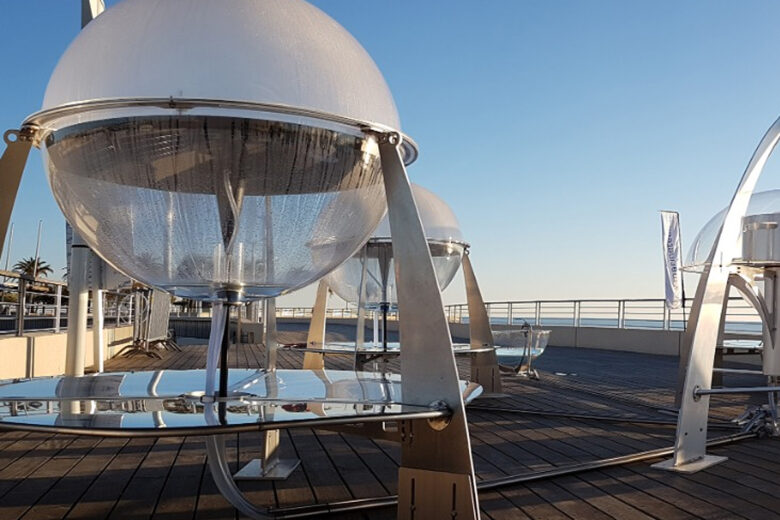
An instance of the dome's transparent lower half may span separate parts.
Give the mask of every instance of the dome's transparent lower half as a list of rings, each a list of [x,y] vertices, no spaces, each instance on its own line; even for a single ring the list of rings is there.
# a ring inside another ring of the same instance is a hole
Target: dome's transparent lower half
[[[365,299],[367,308],[377,309],[383,302],[395,306],[397,302],[395,271],[391,243],[387,241],[376,242],[370,241],[366,246],[366,253],[359,252],[327,276],[326,281],[333,291],[344,300],[351,303],[358,303],[362,267],[364,259],[366,263]],[[458,270],[464,250],[463,245],[455,242],[429,242],[433,264],[439,286],[442,291],[448,287]]]
[[[97,253],[128,276],[183,297],[199,299],[222,299],[226,293],[245,299],[278,295],[312,283],[349,257],[365,242],[387,208],[376,142],[357,135],[291,123],[242,118],[211,116],[144,116],[75,124],[49,131],[42,146],[50,185],[67,219]]]

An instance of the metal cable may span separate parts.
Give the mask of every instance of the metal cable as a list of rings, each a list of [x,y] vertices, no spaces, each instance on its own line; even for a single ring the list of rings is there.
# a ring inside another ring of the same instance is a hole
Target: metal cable
[[[537,481],[589,471],[632,463],[671,455],[674,451],[674,447],[668,447],[639,452],[632,454],[571,465],[564,466],[542,471],[520,473],[499,478],[482,481],[476,484],[479,491],[487,491],[506,486]],[[269,513],[275,514],[275,518],[282,519],[307,518],[322,515],[344,513],[354,511],[363,511],[397,505],[398,495],[357,499],[311,505],[269,509]],[[756,437],[756,433],[741,433],[712,439],[707,442],[707,447],[714,447]]]

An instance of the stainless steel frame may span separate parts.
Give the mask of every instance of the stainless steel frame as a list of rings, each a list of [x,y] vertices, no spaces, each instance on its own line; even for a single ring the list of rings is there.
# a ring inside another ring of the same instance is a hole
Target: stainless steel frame
[[[753,155],[744,173],[726,213],[723,224],[701,275],[690,317],[688,335],[690,348],[680,410],[673,458],[653,466],[683,472],[693,472],[723,461],[724,457],[706,455],[707,428],[709,405],[709,395],[698,393],[703,389],[711,389],[715,352],[724,318],[724,309],[727,301],[730,278],[736,270],[733,262],[742,253],[737,250],[738,239],[742,230],[742,220],[745,216],[755,186],[769,157],[780,139],[780,118],[767,131]]]

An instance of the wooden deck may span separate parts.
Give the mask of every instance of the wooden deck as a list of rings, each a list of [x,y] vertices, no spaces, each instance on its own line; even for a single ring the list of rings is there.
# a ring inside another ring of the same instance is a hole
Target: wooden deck
[[[481,480],[560,467],[672,445],[674,430],[672,425],[629,422],[642,419],[673,423],[672,402],[677,359],[585,349],[552,348],[538,361],[543,380],[536,382],[506,376],[504,382],[508,397],[477,400],[468,412],[477,476]],[[219,494],[207,470],[202,439],[195,437],[129,440],[10,432],[0,433],[0,519],[109,518],[236,518],[237,513]],[[780,518],[780,442],[774,439],[750,439],[711,450],[730,459],[726,463],[687,477],[651,469],[648,461],[532,482],[480,493],[483,519],[585,519]],[[400,449],[392,443],[319,430],[299,429],[283,432],[283,451],[302,460],[302,464],[286,482],[242,482],[242,487],[253,502],[279,508],[395,494]],[[108,361],[107,370],[200,368],[205,365],[205,346],[190,345],[180,354],[168,354],[162,361],[138,357]],[[260,434],[242,434],[229,437],[234,468],[259,455]],[[231,349],[230,365],[237,367],[259,367],[262,357],[261,345],[242,345]],[[742,411],[747,401],[740,398],[713,398],[712,421],[728,420]],[[394,518],[394,508],[338,516],[342,518]],[[279,357],[281,367],[300,367],[302,353],[285,351]],[[349,359],[329,355],[327,363],[335,368],[348,368]],[[743,378],[726,380],[726,384],[763,382]],[[710,435],[723,435],[731,431],[717,428]],[[585,416],[609,416],[610,422]],[[296,332],[286,332],[287,339],[297,339]],[[465,374],[468,361],[460,360]]]

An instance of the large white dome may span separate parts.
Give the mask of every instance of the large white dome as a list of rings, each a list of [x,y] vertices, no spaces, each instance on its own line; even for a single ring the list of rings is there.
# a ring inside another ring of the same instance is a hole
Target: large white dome
[[[364,49],[342,26],[315,7],[301,0],[148,0],[124,0],[95,19],[75,39],[60,60],[49,82],[43,104],[44,110],[67,104],[104,99],[131,98],[172,98],[225,100],[288,106],[317,111],[400,130],[399,117],[391,94],[378,68]]]
[[[347,259],[369,238],[387,208],[377,138],[365,129],[400,131],[397,112],[384,79],[362,47],[338,23],[302,0],[124,0],[91,22],[66,51],[53,74],[46,93],[43,111],[27,119],[40,127],[40,142],[50,186],[65,216],[90,247],[112,265],[133,278],[184,297],[200,299],[250,299],[280,295],[315,281]],[[404,139],[406,161],[414,160],[415,147]]]

